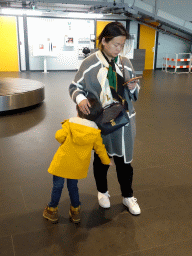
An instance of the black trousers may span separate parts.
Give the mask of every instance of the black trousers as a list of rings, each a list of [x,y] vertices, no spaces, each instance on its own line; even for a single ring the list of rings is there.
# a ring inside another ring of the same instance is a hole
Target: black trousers
[[[132,197],[133,195],[132,185],[133,177],[133,169],[130,163],[125,165],[124,161],[124,157],[119,157],[115,156],[113,157],[116,167],[116,169],[118,181],[120,185],[121,191],[123,197]],[[104,193],[108,191],[107,177],[107,173],[109,168],[109,165],[104,165],[102,164],[100,159],[96,153],[94,153],[94,157],[93,168],[97,189],[99,192]]]

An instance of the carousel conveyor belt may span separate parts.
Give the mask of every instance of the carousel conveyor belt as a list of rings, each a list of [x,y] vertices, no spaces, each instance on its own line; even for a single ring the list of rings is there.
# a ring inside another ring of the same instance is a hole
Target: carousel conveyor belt
[[[0,112],[19,109],[35,105],[40,103],[44,100],[45,96],[44,89],[44,84],[38,81],[28,79],[16,78],[2,78],[4,79],[0,79]]]

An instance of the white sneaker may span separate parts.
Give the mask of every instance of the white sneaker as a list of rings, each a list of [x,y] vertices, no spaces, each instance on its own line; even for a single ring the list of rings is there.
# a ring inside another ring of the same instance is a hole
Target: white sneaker
[[[105,193],[98,192],[98,197],[99,205],[104,208],[110,208],[110,200],[109,199],[110,195],[108,193],[108,191]]]
[[[137,202],[137,199],[134,197],[129,197],[127,198],[123,198],[123,203],[127,208],[128,206],[128,208],[131,214],[132,213],[134,215],[139,215],[141,212],[141,210]]]

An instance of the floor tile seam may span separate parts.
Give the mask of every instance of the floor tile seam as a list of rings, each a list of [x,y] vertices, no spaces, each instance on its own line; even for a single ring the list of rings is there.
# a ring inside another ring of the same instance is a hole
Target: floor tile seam
[[[12,126],[14,133],[16,129],[13,123],[11,121],[11,126]]]
[[[144,140],[146,141],[142,141],[138,139],[137,143],[144,145],[148,144],[146,145],[148,146],[145,152],[149,152],[151,151],[150,149],[153,145],[156,149],[157,147],[157,142],[158,144],[158,148],[160,144],[160,146],[164,145],[169,142],[170,143],[174,143],[174,145],[178,146],[176,145],[181,144],[181,140],[180,142],[181,139],[177,139],[177,140],[173,137],[169,140],[165,139],[161,140],[163,139],[158,139],[151,141],[153,140],[148,141]],[[165,150],[169,151],[170,150],[166,149],[165,145],[164,147]],[[185,146],[185,143],[182,144]],[[188,141],[187,137],[186,140],[187,141]],[[166,135],[161,135],[164,136]]]
[[[11,239],[12,243],[13,251],[14,256],[16,255],[15,248],[13,240],[13,236],[11,234]]]
[[[21,185],[20,187],[20,189],[22,196],[24,205],[26,210],[28,210],[26,204],[24,196]]]
[[[134,222],[146,237],[148,237],[148,238],[153,245],[155,246],[155,243],[151,237],[147,234],[145,229],[142,227],[140,225],[137,220],[137,217],[141,216],[139,215],[137,216],[133,216],[133,220]]]
[[[123,198],[121,193],[120,193],[116,194],[118,193],[114,194],[111,194],[109,189],[109,193],[111,197],[117,196],[121,196]],[[137,191],[135,192],[140,192],[152,190],[153,189],[148,189],[144,190],[134,190],[134,192]]]
[[[33,112],[32,114],[32,118],[33,118],[35,122],[39,120],[37,119],[36,121],[36,117],[35,119]]]
[[[157,186],[154,188],[142,189],[136,190],[138,189],[134,189],[134,192],[139,192],[150,191],[159,189],[170,188],[175,187],[175,185],[163,186],[159,186],[161,185]],[[111,196],[118,196],[122,194],[120,193],[116,194],[112,194]],[[185,183],[187,184],[191,184],[191,181],[187,182],[189,183]],[[177,184],[176,186],[178,186]]]
[[[173,164],[159,165],[150,166],[146,167],[138,168],[133,168],[135,172],[135,170],[139,170],[152,169],[158,167],[156,168],[162,167],[173,166],[175,166],[173,165],[178,166],[178,164],[179,163],[175,163]],[[180,162],[179,164],[183,164],[182,165],[186,163],[182,163]]]
[[[138,252],[143,252],[153,249],[160,248],[169,247],[171,245],[177,244],[183,242],[187,241],[186,240],[182,240],[182,241],[170,243],[162,245],[159,245],[145,249],[139,250],[129,253],[117,255],[118,256],[128,256]]]
[[[19,189],[20,191],[20,185],[15,183],[14,185],[14,183],[12,184],[11,182],[9,186],[9,182],[5,182],[2,184],[1,185],[0,191],[5,190],[6,192],[7,188],[9,190],[11,188],[15,189]],[[1,186],[4,185],[5,185],[5,187]]]
[[[158,205],[153,207],[145,207],[147,208],[143,207],[142,206],[142,211],[145,211],[151,209],[159,208],[164,207],[168,205],[169,205],[169,203],[165,203],[165,204]],[[184,202],[185,204],[186,201],[184,199],[182,200],[183,199],[179,200],[179,202]],[[178,202],[178,200],[176,201]],[[142,213],[141,214],[142,216]]]
[[[174,163],[174,164],[158,165],[150,166],[147,167],[137,168],[134,167],[134,169],[133,167],[134,171],[139,170],[154,169],[152,168],[161,167],[173,166],[175,166],[173,165],[178,166],[178,163]],[[179,163],[183,165],[187,163]],[[107,173],[110,174],[110,171]],[[116,172],[115,169],[114,172]]]
[[[116,171],[112,172],[114,173],[108,173],[107,175],[111,176],[112,179],[116,181],[118,181],[117,176],[115,177],[112,176],[115,174],[117,175]]]
[[[176,186],[180,186],[178,185],[174,185],[164,186],[159,185],[159,186],[154,187],[156,188],[141,189],[141,190],[134,189],[134,191],[139,192],[149,191],[157,189],[171,188]],[[186,184],[191,184],[190,180],[189,182],[185,183]]]
[[[192,166],[192,162],[188,162],[186,163],[185,161],[184,165],[190,168],[192,168],[190,165],[191,164]]]
[[[142,206],[142,211],[145,211],[150,209],[161,208],[169,205],[169,203],[167,202],[163,203],[165,204],[155,205],[157,206],[145,207],[147,208],[143,207]],[[111,195],[111,197],[116,196],[121,196],[121,194],[114,194],[116,195]],[[180,199],[179,202],[185,202],[183,203],[187,202],[183,199]],[[122,211],[121,215],[123,213]],[[178,203],[178,200],[177,201]]]
[[[147,235],[146,232],[146,228],[148,226],[145,226],[145,228],[142,228],[142,227],[139,223],[136,217],[134,220],[136,224],[148,237],[152,239],[151,236],[152,235]],[[172,221],[171,217],[169,218],[166,218],[165,216],[165,220],[169,221],[173,227],[177,227],[178,223],[178,220],[173,222]],[[154,208],[154,209],[157,208],[163,207],[164,209],[164,206],[157,206],[155,207]],[[142,211],[140,217],[141,216],[142,218],[142,212],[144,212],[146,209]],[[191,209],[190,211],[187,211],[187,213],[191,213]],[[159,231],[162,229],[158,229],[155,231]],[[189,220],[187,223],[188,226],[189,222]],[[169,215],[165,215],[167,216],[169,217]],[[184,242],[186,240],[185,238]],[[182,223],[183,225],[183,220]]]
[[[73,224],[74,223],[65,224],[60,223],[56,224],[52,224],[53,226],[42,228],[37,229],[28,231],[23,231],[11,234],[13,240],[14,242],[14,237],[20,235],[22,235],[27,234],[25,235],[32,233],[40,232],[43,231],[47,231],[48,229],[51,230],[49,229],[54,229],[58,227],[59,226],[66,226],[66,227]]]
[[[15,212],[8,212],[10,213],[6,213],[0,214],[0,218],[1,217],[14,214],[15,216]],[[17,214],[26,214],[21,212],[20,212]],[[28,212],[29,211],[25,212],[28,213]]]
[[[146,208],[142,207],[142,211],[146,211],[146,210],[159,208],[167,206],[164,204],[162,204],[157,206],[152,207],[148,207]]]

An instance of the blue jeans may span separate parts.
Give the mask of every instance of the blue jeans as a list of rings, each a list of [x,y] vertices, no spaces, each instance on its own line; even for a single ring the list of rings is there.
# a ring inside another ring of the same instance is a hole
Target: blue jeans
[[[57,207],[59,203],[64,185],[65,178],[64,180],[64,178],[53,175],[53,187],[51,197],[51,201],[48,205],[50,206],[48,207]],[[78,180],[72,179],[67,179],[67,187],[68,189],[71,202],[71,205],[76,208],[77,207],[80,205],[79,198],[78,188],[77,186]]]

